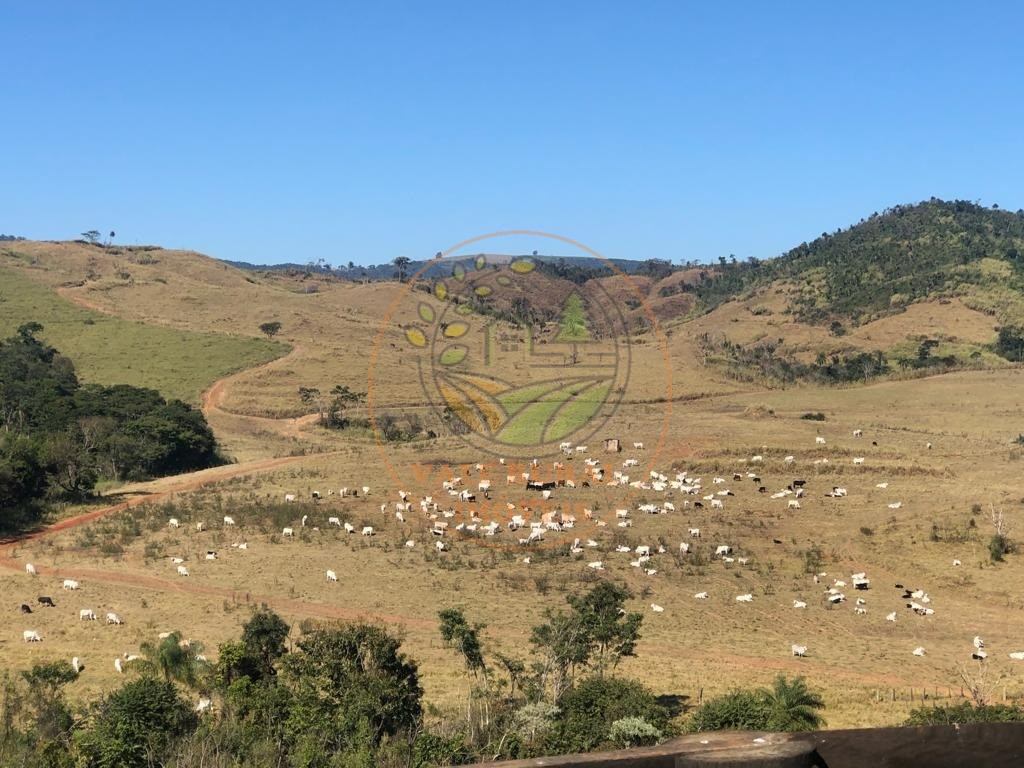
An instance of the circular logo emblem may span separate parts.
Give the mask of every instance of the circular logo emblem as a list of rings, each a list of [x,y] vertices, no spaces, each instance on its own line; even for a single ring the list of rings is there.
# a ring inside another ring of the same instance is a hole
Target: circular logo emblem
[[[667,348],[653,314],[630,277],[593,250],[567,238],[540,232],[514,231],[476,237],[440,253],[406,281],[382,323],[370,362],[369,399],[371,416],[385,462],[397,483],[429,495],[442,487],[461,501],[478,505],[467,509],[468,520],[482,519],[477,492],[495,502],[492,512],[525,510],[541,516],[574,517],[563,502],[540,514],[536,497],[546,503],[557,490],[606,482],[596,456],[643,445],[611,435],[609,422],[629,392],[634,355],[630,332],[639,319],[655,330],[661,349],[650,345],[648,355],[665,359],[665,418],[658,443],[646,456],[652,464],[665,436],[671,393]],[[417,463],[398,445],[392,450],[382,428],[398,409],[381,391],[398,375],[415,381],[416,401],[403,406],[427,413],[430,422],[463,442],[473,460],[462,469]],[[548,238],[581,250],[583,259],[545,259],[536,255],[466,254],[465,248],[481,241],[510,235]],[[496,482],[484,476],[472,490],[454,483],[456,477],[464,482],[474,471],[502,479],[500,493]],[[377,366],[383,349],[397,367],[387,366],[387,378]],[[579,521],[592,519],[592,510],[581,502]],[[401,467],[393,459],[402,454]]]

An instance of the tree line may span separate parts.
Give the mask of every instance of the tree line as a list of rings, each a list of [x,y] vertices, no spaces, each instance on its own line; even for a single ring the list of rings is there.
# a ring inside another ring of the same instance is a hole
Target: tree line
[[[583,594],[569,596],[565,610],[549,609],[530,635],[530,657],[521,658],[488,651],[484,625],[470,622],[459,607],[439,612],[439,638],[463,664],[467,685],[462,704],[440,714],[425,702],[418,665],[402,651],[400,638],[373,624],[305,624],[294,642],[289,624],[265,608],[254,613],[237,639],[220,644],[216,663],[206,661],[201,643],[183,640],[179,632],[141,646],[137,660],[122,662],[131,679],[105,695],[72,706],[65,692],[83,674],[64,661],[41,663],[17,677],[6,676],[0,687],[0,765],[106,768],[165,765],[194,766],[276,765],[309,768],[446,765],[651,744],[681,732],[682,696],[656,696],[639,682],[613,674],[622,659],[635,655],[643,617],[624,608],[630,591],[610,582],[600,582]],[[816,712],[824,703],[801,682],[776,681],[789,698],[766,699],[775,726],[795,730],[821,724]]]
[[[180,400],[166,401],[157,391],[126,385],[105,386],[79,383],[72,361],[38,338],[42,325],[30,322],[22,325],[14,336],[0,341],[0,529],[10,531],[39,522],[49,501],[82,500],[91,494],[98,480],[136,480],[194,470],[222,463],[214,436],[202,413]]]
[[[531,633],[528,658],[489,651],[483,624],[470,622],[461,608],[446,608],[438,614],[440,640],[461,661],[467,685],[458,705],[441,711],[425,700],[418,664],[402,650],[402,639],[380,626],[366,623],[302,624],[297,638],[283,618],[263,607],[244,623],[240,636],[219,645],[216,662],[207,661],[202,643],[184,639],[179,631],[141,645],[136,660],[122,662],[128,681],[101,696],[69,702],[68,692],[89,669],[75,669],[65,661],[42,662],[19,674],[0,677],[0,764],[38,768],[129,768],[170,765],[182,768],[274,765],[283,768],[417,768],[655,744],[678,733],[730,729],[793,731],[821,728],[825,701],[802,677],[777,676],[769,687],[731,691],[687,709],[684,696],[657,696],[639,682],[613,673],[623,658],[635,655],[643,616],[625,610],[628,589],[603,581],[584,593],[569,597],[565,609],[549,609]],[[1015,706],[972,703],[912,711],[908,725],[1021,721],[1024,711]]]

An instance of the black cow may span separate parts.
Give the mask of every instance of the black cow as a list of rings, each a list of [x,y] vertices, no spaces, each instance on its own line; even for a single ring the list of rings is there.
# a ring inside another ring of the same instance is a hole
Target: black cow
[[[47,596],[40,596],[37,598],[40,605],[51,607],[56,607],[51,597]]]
[[[20,609],[23,614],[28,614],[32,613],[32,610],[30,606],[26,604],[21,604]]]
[[[796,479],[792,482],[792,486],[799,488],[800,487],[804,487],[806,484],[806,480],[802,479]]]

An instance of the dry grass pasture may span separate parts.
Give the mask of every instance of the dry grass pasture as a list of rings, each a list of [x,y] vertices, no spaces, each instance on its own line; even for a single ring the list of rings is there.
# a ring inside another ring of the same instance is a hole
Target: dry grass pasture
[[[1024,429],[1024,371],[1018,368],[974,371],[843,388],[797,387],[777,391],[737,383],[702,365],[693,337],[735,311],[763,325],[767,318],[734,308],[666,328],[672,389],[660,377],[666,354],[650,332],[633,338],[633,373],[619,409],[587,451],[563,460],[570,477],[581,480],[584,457],[646,481],[650,470],[701,478],[699,494],[605,485],[554,489],[550,502],[569,510],[591,508],[594,517],[528,548],[506,529],[492,538],[448,534],[449,551],[437,552],[427,517],[416,508],[397,521],[398,489],[460,509],[450,527],[486,501],[460,504],[442,489],[441,480],[457,473],[475,490],[485,463],[496,511],[481,511],[482,524],[498,518],[504,502],[540,504],[538,493],[505,481],[508,468],[472,451],[455,436],[379,446],[371,434],[324,434],[294,398],[298,386],[365,385],[374,338],[399,286],[323,284],[317,293],[205,262],[179,293],[166,251],[158,263],[131,266],[136,285],[104,290],[88,284],[65,291],[125,318],[202,332],[222,327],[252,334],[260,321],[278,318],[291,355],[231,377],[205,401],[212,426],[239,462],[196,477],[171,478],[117,490],[143,504],[13,545],[3,555],[0,583],[9,620],[0,637],[0,663],[20,670],[39,660],[79,656],[87,663],[83,691],[98,691],[118,682],[112,659],[162,631],[176,629],[204,643],[213,658],[217,644],[237,634],[251,607],[267,603],[298,628],[302,620],[363,619],[382,622],[404,634],[407,651],[419,662],[429,701],[454,708],[468,687],[459,660],[440,643],[435,616],[442,607],[462,606],[471,620],[485,622],[488,648],[527,657],[530,628],[570,593],[604,577],[628,583],[645,618],[637,655],[619,668],[660,692],[696,697],[766,683],[778,672],[803,675],[825,695],[830,728],[899,723],[913,705],[907,693],[961,693],[956,665],[971,665],[972,637],[984,637],[993,667],[1007,674],[996,695],[1024,696],[1024,666],[1007,655],[1024,649],[1024,556],[1010,555],[999,565],[989,562],[990,510],[1002,511],[1013,540],[1024,537],[1023,447],[1013,442]],[[423,409],[423,397],[401,338],[399,316],[375,359],[386,380],[379,396],[392,410]],[[19,272],[53,288],[72,280],[96,253],[53,259],[44,245],[18,245],[37,260]],[[977,341],[986,331],[971,309],[958,305],[948,314],[929,314],[937,329]],[[898,584],[928,592],[935,615],[919,616],[907,609]],[[808,481],[798,510],[772,495],[798,478]],[[641,569],[616,546],[666,548]],[[848,581],[845,603],[829,606],[823,592],[836,579]],[[597,438],[621,437],[624,452],[604,455]],[[891,317],[861,329],[873,338],[891,333]],[[640,503],[674,503],[675,513],[646,515]],[[863,570],[872,581],[869,591],[853,591],[850,575]],[[340,499],[339,488],[370,486],[370,496]],[[146,280],[168,269],[166,291],[151,291]],[[534,477],[551,477],[554,457],[542,458]],[[43,643],[23,644],[21,630],[39,629]],[[126,618],[123,627],[102,624],[108,609]],[[354,535],[327,523],[332,515],[357,527]],[[734,548],[733,563],[713,556],[722,543]],[[728,489],[720,510],[701,497]],[[101,621],[79,622],[78,609],[94,608]],[[53,595],[57,608],[35,607],[39,594]],[[177,576],[172,557],[183,557],[190,576]],[[62,578],[79,578],[81,590],[64,592]],[[631,527],[618,527],[620,507],[630,509]],[[791,656],[792,643],[809,646],[806,659]],[[835,485],[848,489],[844,499],[825,496]],[[31,617],[17,612],[21,602],[33,604]],[[26,562],[35,563],[39,577],[25,575]],[[327,582],[326,569],[337,571],[339,583]],[[425,465],[451,468],[419,475]],[[584,553],[568,552],[578,536]],[[800,418],[821,411],[824,422]],[[867,613],[853,611],[859,596]],[[810,572],[827,572],[816,585]]]

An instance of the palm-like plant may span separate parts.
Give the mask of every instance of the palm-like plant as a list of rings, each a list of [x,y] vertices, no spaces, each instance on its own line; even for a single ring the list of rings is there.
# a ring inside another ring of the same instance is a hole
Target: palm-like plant
[[[769,729],[777,731],[800,731],[817,729],[826,723],[818,711],[826,706],[819,693],[809,690],[803,677],[798,677],[791,680],[780,674],[775,680],[771,688],[764,690],[764,696],[769,712]]]
[[[210,665],[200,656],[203,649],[202,644],[194,641],[183,641],[180,632],[174,631],[157,643],[146,641],[140,647],[142,658],[138,662],[137,669],[144,675],[161,677],[168,682],[177,682],[189,688],[198,688]]]

